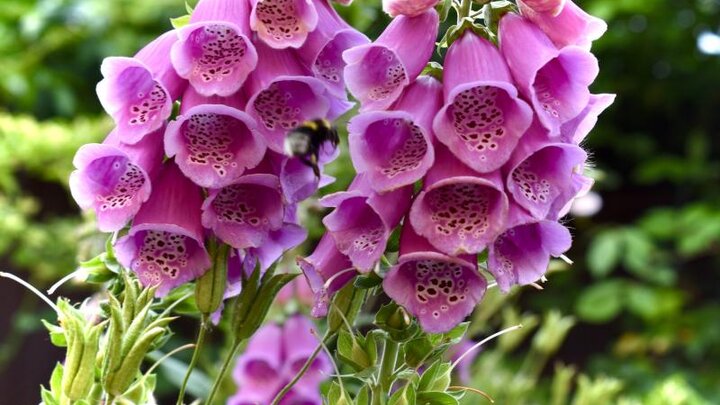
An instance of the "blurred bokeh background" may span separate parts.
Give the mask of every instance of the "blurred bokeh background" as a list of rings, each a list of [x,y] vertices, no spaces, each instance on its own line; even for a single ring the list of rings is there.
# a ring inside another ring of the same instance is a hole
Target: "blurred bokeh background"
[[[568,256],[576,262],[570,267],[556,263],[543,292],[527,289],[503,296],[493,292],[478,308],[471,331],[477,338],[521,319],[526,326],[522,334],[510,335],[479,355],[470,385],[492,394],[499,403],[652,404],[691,404],[720,403],[720,173],[720,0],[583,0],[577,3],[608,21],[609,31],[593,48],[601,62],[601,75],[592,90],[619,94],[616,103],[603,116],[586,144],[593,156],[597,193],[579,202],[568,222],[575,234],[575,244]],[[46,287],[73,270],[102,246],[103,236],[96,233],[91,218],[82,216],[68,193],[67,180],[74,151],[84,143],[101,140],[111,127],[94,93],[103,56],[132,54],[156,35],[170,28],[169,18],[185,14],[183,0],[11,0],[0,5],[0,269],[19,274],[39,287]],[[0,280],[0,403],[27,404],[39,403],[39,385],[45,383],[62,353],[53,348],[38,318],[55,318],[42,302],[10,282]],[[386,21],[376,0],[358,0],[343,13],[352,24],[374,38]],[[91,286],[73,283],[62,288],[62,294],[80,300],[94,292]],[[351,166],[346,157],[331,168],[345,183],[350,178]],[[192,339],[195,325],[179,323],[178,339]],[[314,238],[321,234],[318,217],[308,219]],[[172,390],[171,382],[163,381],[160,389]]]

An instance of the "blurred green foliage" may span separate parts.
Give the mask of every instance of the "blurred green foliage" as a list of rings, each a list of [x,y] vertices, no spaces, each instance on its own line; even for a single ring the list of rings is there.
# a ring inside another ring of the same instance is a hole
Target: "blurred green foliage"
[[[528,326],[521,336],[510,334],[479,356],[472,385],[507,403],[640,404],[695,404],[720,402],[720,322],[720,294],[716,281],[720,275],[720,167],[720,56],[701,53],[696,42],[702,32],[719,32],[720,0],[584,0],[577,3],[609,22],[608,34],[593,46],[603,68],[594,91],[618,93],[617,103],[605,114],[587,142],[599,175],[596,189],[604,198],[604,208],[598,216],[571,220],[577,242],[569,255],[576,262],[572,269],[551,275],[544,292],[530,291],[503,297],[491,295],[476,312],[472,335],[485,335],[513,322],[522,321]],[[143,44],[170,27],[169,18],[185,14],[183,0],[18,0],[2,3],[0,17],[0,262],[26,274],[37,284],[48,284],[75,269],[78,257],[86,259],[102,247],[103,237],[95,233],[91,218],[81,217],[66,188],[74,151],[84,143],[101,140],[111,127],[94,94],[102,58],[109,55],[132,55]],[[379,1],[356,0],[353,6],[341,11],[352,24],[374,38],[388,20],[379,10]],[[352,169],[345,155],[331,170],[341,181],[333,191],[347,184]],[[306,221],[314,238],[321,236],[320,211],[311,209]],[[10,333],[28,333],[27,324],[17,321]],[[23,304],[24,312],[35,308]],[[38,375],[38,385],[47,376]]]

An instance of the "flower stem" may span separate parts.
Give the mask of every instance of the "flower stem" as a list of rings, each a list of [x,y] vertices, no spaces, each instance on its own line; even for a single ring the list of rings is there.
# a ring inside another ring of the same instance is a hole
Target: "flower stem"
[[[323,347],[322,342],[327,339],[328,335],[326,334],[323,338],[321,342],[317,346],[300,370],[290,382],[276,395],[271,404],[272,405],[278,405],[282,399],[293,387],[302,377],[307,371],[316,358],[319,354]]]
[[[379,383],[382,388],[383,392],[389,392],[393,383],[393,376],[399,350],[399,344],[391,339],[387,339],[386,341],[380,370]]]
[[[462,21],[463,18],[468,17],[469,17],[472,11],[472,0],[462,0],[462,2],[460,8],[458,17],[458,21]]]
[[[193,354],[179,392],[177,400],[177,405],[182,405],[184,400],[185,392],[188,383],[193,370],[197,363],[202,346],[203,345],[208,328],[208,317],[206,314],[202,314],[197,340],[194,349]]]
[[[218,391],[223,379],[241,344],[243,340],[236,339],[230,351],[226,357],[219,373],[216,377],[207,400],[206,404],[210,405],[214,403],[213,401]]]

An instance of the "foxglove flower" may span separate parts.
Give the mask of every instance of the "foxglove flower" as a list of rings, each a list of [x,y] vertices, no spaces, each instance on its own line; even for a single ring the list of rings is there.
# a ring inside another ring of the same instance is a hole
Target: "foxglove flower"
[[[314,297],[309,285],[304,277],[297,277],[285,286],[280,292],[277,297],[277,302],[281,305],[285,305],[293,299],[302,305],[308,307],[312,306]]]
[[[327,141],[320,149],[318,161],[318,166],[322,174],[319,180],[314,173],[313,169],[299,159],[300,158],[283,156],[280,162],[280,180],[286,198],[289,203],[299,202],[308,198],[317,192],[317,190],[333,183],[336,179],[323,173],[324,166],[335,160],[339,155],[340,150]]]
[[[573,198],[584,188],[585,180],[582,172],[587,155],[581,148],[575,145],[557,142],[547,138],[545,131],[536,121],[518,146],[508,165],[507,190],[517,204],[525,209],[535,218],[539,220],[547,218],[554,220],[559,218],[561,213]]]
[[[250,396],[252,401],[247,403],[265,403],[272,399],[273,394],[282,388],[284,381],[282,377],[281,370],[284,363],[282,356],[282,327],[276,324],[270,323],[259,329],[250,340],[243,355],[239,358],[233,373],[234,378],[240,386],[246,397]],[[232,400],[231,403],[243,403]]]
[[[469,384],[472,379],[472,366],[481,350],[480,348],[473,348],[477,343],[466,337],[459,343],[448,348],[448,353],[452,362],[455,362],[469,350],[474,349],[458,363],[455,370],[459,380],[463,384]]]
[[[567,46],[559,50],[542,31],[531,22],[513,13],[508,13],[500,21],[499,29],[500,49],[506,60],[514,78],[522,93],[532,104],[540,121],[552,136],[559,135],[561,126],[579,115],[586,107],[590,99],[589,85],[593,82],[598,74],[598,61],[591,53],[577,46]]]
[[[133,144],[141,140],[144,136],[161,128],[172,113],[173,101],[179,98],[187,84],[178,76],[170,63],[170,49],[177,40],[177,35],[173,30],[162,35],[139,51],[133,58],[121,57],[106,57],[101,66],[102,79],[97,85],[97,95],[104,109],[114,120],[122,142]]]
[[[509,158],[518,141],[531,124],[533,113],[531,108],[520,99],[506,64],[495,46],[468,29],[462,37],[452,44],[447,54],[444,72],[444,89],[446,104],[436,117],[434,123],[434,129],[437,137],[444,144],[463,162],[478,172],[487,173],[500,168]]]
[[[250,25],[252,29],[264,43],[273,48],[282,49],[290,47],[295,48],[301,47],[306,40],[309,33],[315,30],[318,24],[318,14],[312,0],[251,0],[252,8],[250,16]]]
[[[435,248],[449,255],[468,254],[479,253],[504,230],[507,218],[508,200],[504,192],[499,173],[495,172],[481,176],[455,158],[450,151],[440,145],[436,147],[436,163],[426,177],[424,189],[416,198],[410,211],[409,219],[416,232],[427,239]]]
[[[165,163],[153,185],[153,193],[134,218],[130,232],[115,244],[115,252],[119,262],[125,267],[134,271],[144,286],[158,285],[157,294],[163,296],[176,287],[201,276],[212,265],[204,244],[201,218],[202,190],[186,178],[172,161]]]
[[[589,50],[593,41],[599,39],[607,29],[607,24],[602,20],[586,13],[571,0],[560,1],[556,0],[518,0],[518,5],[522,14],[536,25],[559,47],[576,45]],[[533,3],[544,2],[549,4],[556,3],[553,7],[536,7]]]
[[[349,258],[354,267],[364,272],[371,271],[384,253],[390,235],[407,211],[410,205],[413,190],[411,186],[407,186],[382,194],[378,194],[372,191],[369,179],[359,175],[353,182],[347,191],[328,195],[320,201],[324,206],[336,208],[333,212],[323,219],[323,223],[334,240],[338,250]]]
[[[570,233],[567,228],[555,221],[547,220],[538,220],[524,213],[521,208],[513,204],[510,211],[510,216],[513,223],[506,232],[499,236],[489,248],[488,253],[488,270],[494,277],[501,291],[507,293],[513,285],[525,285],[533,283],[541,279],[547,270],[551,256],[558,257],[571,248],[572,240]]]
[[[435,79],[429,76],[421,76],[414,83],[407,87],[400,99],[393,107],[393,111],[372,111],[360,114],[352,119],[348,125],[350,154],[357,174],[366,176],[372,188],[380,193],[412,184],[423,178],[434,162],[434,150],[432,146],[432,120],[442,104],[442,85]]]
[[[151,182],[163,160],[162,143],[162,128],[134,145],[126,145],[119,141],[119,134],[117,130],[113,131],[102,144],[88,144],[81,147],[76,154],[73,163],[76,169],[70,176],[70,190],[75,200],[82,209],[93,209],[96,213],[98,228],[104,232],[113,232],[119,230],[127,224],[138,211],[143,203],[149,198],[152,189]]]
[[[206,100],[189,88],[184,97],[181,114],[176,120],[169,123],[165,137],[165,149],[168,156],[173,157],[184,174],[200,186],[210,188],[221,188],[233,183],[249,168],[255,167],[261,160],[266,149],[264,140],[257,130],[255,120],[240,110],[232,107],[233,103],[239,108],[238,102],[232,98],[223,100],[210,98]]]
[[[297,263],[307,280],[314,295],[314,301],[312,312],[313,317],[322,317],[327,315],[330,300],[335,293],[341,289],[356,276],[356,272],[349,258],[339,251],[332,236],[326,232],[312,254],[306,258],[299,258]]]
[[[262,44],[258,44],[257,50],[260,57],[258,67],[248,80],[247,94],[251,96],[248,102],[246,111],[257,120],[260,131],[264,134],[269,148],[283,154],[284,142],[287,132],[307,120],[325,118],[331,121],[348,111],[353,104],[332,95],[321,80],[308,76],[309,72],[300,62],[296,55],[288,50],[273,50]]]
[[[412,17],[419,15],[438,4],[440,0],[382,0],[383,10],[392,17],[395,17],[401,15]]]
[[[221,239],[226,243],[236,248],[241,249],[253,247],[257,248],[268,238],[270,231],[278,230],[283,226],[284,210],[284,204],[280,187],[279,179],[275,176],[267,174],[250,174],[240,178],[234,183],[220,189],[213,189],[203,204],[202,222],[205,227],[212,230]]]
[[[345,63],[342,58],[343,52],[353,47],[367,44],[371,41],[363,34],[350,26],[337,14],[327,0],[313,0],[321,22],[314,31],[310,33],[303,47],[299,50],[298,54],[311,69],[314,76],[324,82],[330,91],[338,97],[346,97],[344,74]]]
[[[205,96],[230,96],[238,91],[248,76],[256,67],[258,57],[254,47],[248,38],[250,33],[247,20],[249,11],[247,1],[223,0],[203,0],[198,3],[191,16],[189,25],[179,29],[177,33],[179,40],[172,48],[171,57],[172,63],[179,75],[188,80],[197,92]]]
[[[344,73],[348,89],[361,103],[361,111],[386,109],[397,100],[405,86],[409,84],[420,74],[427,64],[435,47],[439,24],[439,16],[433,8],[416,17],[400,16],[394,19],[374,43],[349,49],[343,53],[343,59],[347,64]]]
[[[487,282],[478,271],[477,262],[474,256],[453,257],[440,253],[406,224],[403,228],[400,244],[400,254],[397,265],[392,268],[383,281],[383,288],[386,294],[417,318],[424,331],[431,333],[443,333],[450,330],[464,320],[481,300],[487,287]]]
[[[564,142],[575,144],[580,144],[586,137],[594,127],[597,122],[599,115],[610,106],[613,104],[616,96],[613,94],[600,94],[598,95],[591,95],[589,102],[585,109],[574,119],[564,124],[561,128],[561,137]]]

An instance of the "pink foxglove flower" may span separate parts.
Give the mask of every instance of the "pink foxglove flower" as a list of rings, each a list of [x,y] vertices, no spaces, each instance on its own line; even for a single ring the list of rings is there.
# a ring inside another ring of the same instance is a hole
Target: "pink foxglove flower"
[[[560,3],[559,7],[555,6],[549,10],[534,7],[533,3],[538,3],[537,0],[517,0],[522,14],[543,30],[558,47],[576,45],[586,49],[590,49],[592,42],[600,38],[607,29],[607,24],[602,20],[586,13],[571,0],[567,0],[560,2],[556,0],[540,0],[539,2],[553,2]]]
[[[496,47],[485,39],[467,30],[462,37],[452,44],[447,54],[444,72],[444,89],[446,104],[435,119],[434,129],[438,139],[450,149],[458,159],[478,172],[487,173],[498,169],[508,160],[520,138],[530,126],[533,114],[532,109],[520,99],[506,64]]]
[[[501,19],[499,31],[500,48],[523,95],[530,101],[540,121],[550,132],[551,136],[559,135],[561,126],[579,115],[586,107],[590,99],[589,85],[594,81],[599,72],[597,59],[587,51],[577,46],[567,46],[559,50],[542,31],[530,21],[515,14],[508,13]]]
[[[250,25],[252,29],[264,43],[273,48],[279,49],[290,48],[300,48],[306,40],[309,33],[315,30],[319,23],[317,10],[312,0],[250,0],[252,7],[250,18]]]
[[[144,136],[161,128],[172,113],[173,101],[179,98],[186,86],[186,82],[178,76],[170,63],[170,51],[177,38],[175,31],[169,31],[147,45],[132,58],[124,57],[107,57],[101,65],[102,80],[97,84],[97,95],[104,109],[114,119],[121,142],[134,144],[141,140]]]
[[[417,233],[427,239],[435,248],[448,255],[471,254],[479,253],[504,231],[507,218],[508,200],[498,171],[481,176],[455,158],[447,148],[437,145],[435,164],[426,177],[424,188],[414,201],[409,216],[410,222]]]
[[[249,74],[257,65],[257,54],[253,45],[248,38],[250,33],[247,22],[249,10],[249,6],[246,1],[224,0],[200,0],[190,17],[190,24],[178,30],[179,39],[172,49],[171,56],[172,63],[179,75],[188,80],[198,93],[207,96],[215,95],[229,96],[238,91]]]
[[[350,154],[357,173],[366,176],[371,187],[377,192],[381,193],[413,184],[423,178],[434,162],[432,122],[442,103],[442,84],[430,76],[421,76],[414,83],[407,87],[402,96],[390,111],[370,111],[352,118],[348,125]]]
[[[616,96],[613,94],[600,94],[598,95],[591,95],[587,106],[576,118],[564,124],[561,128],[561,136],[563,141],[568,143],[579,144],[584,140],[597,123],[598,118],[601,113],[613,104]]]
[[[200,188],[184,176],[173,161],[165,163],[153,185],[153,192],[133,220],[129,233],[118,241],[115,246],[115,252],[119,262],[125,267],[134,271],[144,286],[158,285],[157,295],[163,296],[172,289],[201,276],[210,266],[210,259],[205,248],[201,220],[202,193]]]
[[[149,198],[152,189],[151,184],[153,177],[161,165],[163,156],[162,149],[162,128],[134,145],[126,145],[119,141],[118,131],[114,130],[102,144],[88,144],[81,147],[77,152],[73,161],[76,170],[71,173],[69,182],[72,195],[82,209],[93,209],[96,213],[98,228],[104,232],[114,232],[124,227],[139,210],[142,204]]]
[[[433,8],[416,17],[401,16],[393,20],[374,43],[351,48],[343,53],[343,59],[347,64],[344,73],[348,89],[361,103],[361,111],[386,109],[397,100],[404,88],[408,85],[420,74],[427,64],[433,52],[438,31],[439,19],[437,12]]]
[[[442,333],[450,330],[464,320],[481,300],[485,292],[487,285],[485,278],[479,273],[475,256],[471,255],[459,257],[453,257],[440,253],[423,238],[415,233],[411,226],[405,224],[400,242],[400,254],[397,265],[392,268],[383,281],[383,289],[390,297],[417,318],[424,331],[432,333]]]
[[[438,4],[440,0],[382,0],[383,10],[392,17],[403,15],[413,17],[419,15]]]
[[[413,189],[411,185],[407,186],[382,194],[378,194],[372,191],[369,179],[359,174],[346,192],[340,192],[326,196],[319,202],[328,207],[335,207],[334,211],[323,219],[323,223],[334,240],[338,250],[349,258],[354,267],[364,272],[371,271],[384,253],[391,233],[408,211],[411,202]]]
[[[536,13],[542,13],[547,14],[551,16],[557,16],[562,10],[565,5],[566,0],[519,0],[518,3],[520,3],[522,9],[528,9]]]

